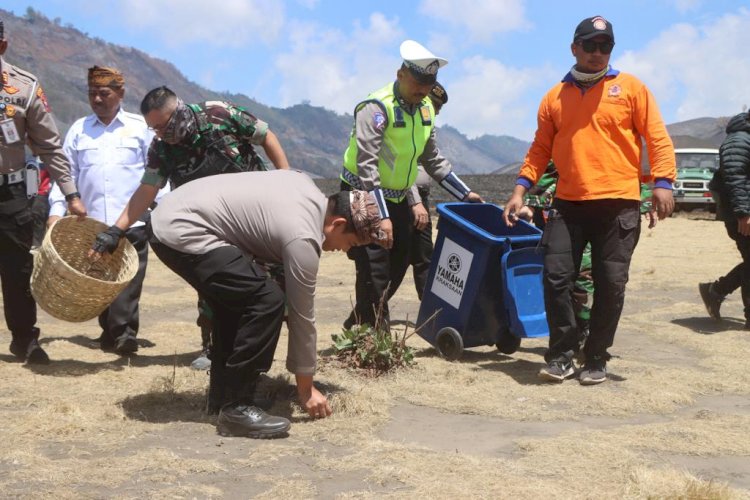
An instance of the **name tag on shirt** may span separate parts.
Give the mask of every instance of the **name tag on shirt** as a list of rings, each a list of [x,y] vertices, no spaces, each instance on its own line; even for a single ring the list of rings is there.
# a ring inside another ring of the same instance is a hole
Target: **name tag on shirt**
[[[6,144],[9,144],[17,142],[21,140],[13,119],[8,119],[0,121],[0,127],[2,131]]]

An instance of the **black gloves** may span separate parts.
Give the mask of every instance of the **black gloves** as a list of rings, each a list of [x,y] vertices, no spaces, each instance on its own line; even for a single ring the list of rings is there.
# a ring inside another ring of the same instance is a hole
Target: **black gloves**
[[[92,248],[95,252],[102,253],[112,253],[116,249],[121,238],[125,236],[125,231],[114,225],[108,228],[107,230],[97,234],[95,241]]]

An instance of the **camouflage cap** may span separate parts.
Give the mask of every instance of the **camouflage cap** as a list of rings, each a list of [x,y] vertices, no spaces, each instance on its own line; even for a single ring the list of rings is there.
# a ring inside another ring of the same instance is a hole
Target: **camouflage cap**
[[[4,40],[4,24],[2,20],[0,20],[0,40]]]

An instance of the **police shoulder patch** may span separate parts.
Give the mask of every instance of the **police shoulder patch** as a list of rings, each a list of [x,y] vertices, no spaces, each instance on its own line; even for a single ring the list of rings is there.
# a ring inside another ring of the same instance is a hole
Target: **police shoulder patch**
[[[381,130],[385,125],[387,121],[385,116],[382,112],[378,111],[373,114],[373,124],[376,129]]]
[[[50,112],[51,110],[45,94],[41,85],[39,85],[36,92],[37,96],[41,101],[46,112]]]

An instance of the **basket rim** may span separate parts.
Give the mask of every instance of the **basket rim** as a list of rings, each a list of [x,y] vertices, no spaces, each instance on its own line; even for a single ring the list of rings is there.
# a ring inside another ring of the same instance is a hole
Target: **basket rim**
[[[78,219],[78,216],[72,215],[68,215],[55,220],[53,224],[47,229],[44,239],[49,239],[49,245],[46,247],[51,249],[57,260],[63,264],[66,269],[71,271],[76,274],[99,283],[106,284],[121,284],[131,281],[133,277],[127,279],[114,281],[110,280],[104,280],[87,275],[71,266],[59,253],[51,241],[53,230],[62,220]],[[106,224],[94,218],[86,216],[83,220],[77,221],[75,223],[95,223],[106,230]],[[124,243],[126,247],[123,251],[127,251],[129,245],[135,253],[135,249],[127,238],[124,238]]]

